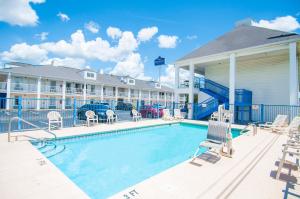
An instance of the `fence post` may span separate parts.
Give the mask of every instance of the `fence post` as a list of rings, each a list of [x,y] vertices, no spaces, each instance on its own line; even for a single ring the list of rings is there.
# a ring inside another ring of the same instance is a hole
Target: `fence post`
[[[264,121],[264,106],[262,103],[260,106],[260,122],[263,123]]]
[[[137,107],[136,108],[138,112],[140,111],[139,104],[139,100],[137,100]]]
[[[73,126],[76,126],[76,115],[77,111],[76,98],[74,98],[73,107]]]
[[[21,118],[22,118],[22,98],[20,95],[18,98],[18,117]],[[18,120],[18,130],[21,130],[21,120]]]

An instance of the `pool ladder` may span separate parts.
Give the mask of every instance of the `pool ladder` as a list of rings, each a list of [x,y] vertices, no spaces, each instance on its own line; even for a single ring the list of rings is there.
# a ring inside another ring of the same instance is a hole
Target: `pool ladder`
[[[52,145],[54,147],[42,152],[44,154],[53,151],[57,148],[57,145],[51,140],[53,139],[56,140],[57,136],[52,132],[44,128],[42,128],[30,122],[19,117],[12,117],[9,122],[8,141],[9,143],[11,140],[11,135],[12,129],[11,131],[12,122],[15,121],[21,121],[33,127],[37,130],[42,130],[54,137],[51,139],[47,138],[36,138],[31,136],[25,135],[18,135],[20,136],[29,138],[41,143],[42,145],[39,149],[45,148],[48,146]],[[66,149],[65,145],[63,145],[63,149],[55,153],[45,157],[48,157],[46,158],[52,157],[62,152]],[[17,141],[17,137],[16,135],[16,139]]]

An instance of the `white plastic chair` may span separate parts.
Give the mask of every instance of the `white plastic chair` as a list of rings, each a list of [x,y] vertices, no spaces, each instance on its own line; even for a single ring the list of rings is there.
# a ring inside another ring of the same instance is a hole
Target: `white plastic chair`
[[[181,119],[179,120],[183,119],[184,119],[184,118],[181,113],[180,109],[174,109],[174,118],[177,119]]]
[[[141,120],[142,119],[141,112],[140,114],[137,110],[133,109],[132,110],[132,119],[135,121]]]
[[[115,121],[117,121],[117,117],[114,112],[115,111],[109,110],[107,110],[106,113],[107,119],[107,123],[110,124],[111,124]]]
[[[47,114],[48,122],[48,128],[50,132],[52,125],[53,124],[57,124],[57,127],[61,126],[59,127],[63,128],[63,119],[60,114],[59,112],[55,111],[51,111]],[[55,125],[54,126],[55,128]]]
[[[94,125],[95,123],[98,124],[98,115],[96,115],[94,111],[88,110],[88,112],[87,110],[85,114],[86,118],[87,125],[89,128],[91,121]]]
[[[166,120],[173,120],[174,119],[170,114],[170,113],[169,109],[163,109],[163,118],[161,119]]]

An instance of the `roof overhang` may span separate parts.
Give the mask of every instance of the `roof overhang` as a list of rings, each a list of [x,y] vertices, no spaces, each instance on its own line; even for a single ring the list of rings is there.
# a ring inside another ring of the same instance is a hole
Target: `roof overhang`
[[[229,59],[230,54],[235,54],[236,57],[239,57],[252,55],[270,52],[276,51],[285,50],[289,48],[289,43],[297,42],[298,46],[299,46],[299,43],[300,39],[298,38],[296,39],[287,40],[283,41],[269,44],[257,46],[246,48],[230,51],[222,52],[224,53],[215,54],[207,56],[192,58],[190,59],[180,60],[176,62],[175,63],[176,66],[184,69],[188,69],[190,65],[194,64],[196,66],[200,64],[204,64],[206,63],[220,61],[225,59]],[[298,48],[298,53],[299,51],[299,47]]]

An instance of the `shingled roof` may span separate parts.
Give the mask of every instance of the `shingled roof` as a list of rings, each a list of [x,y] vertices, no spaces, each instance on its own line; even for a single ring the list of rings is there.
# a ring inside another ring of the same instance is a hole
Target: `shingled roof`
[[[136,81],[135,85],[129,85],[124,83],[121,76],[112,75],[108,74],[101,74],[97,73],[97,80],[87,80],[79,73],[83,70],[69,67],[62,66],[42,65],[20,64],[23,66],[4,68],[0,69],[0,73],[7,73],[11,72],[12,74],[25,76],[30,77],[40,77],[48,79],[52,79],[69,81],[76,82],[84,82],[92,84],[98,84],[128,88],[128,87],[138,89],[145,90],[162,91],[166,91],[173,92],[172,88],[165,86],[161,86],[161,90],[155,87],[155,82],[136,79],[134,80]],[[90,71],[92,69],[85,69]],[[14,66],[17,64],[13,64]]]
[[[178,60],[176,61],[180,61],[198,57],[202,57],[215,54],[223,53],[229,51],[237,50],[245,48],[258,46],[282,41],[292,39],[300,39],[300,35],[294,33],[275,30],[259,27],[248,25],[242,25],[234,28],[232,31],[228,32],[214,40],[191,52],[186,55]]]

